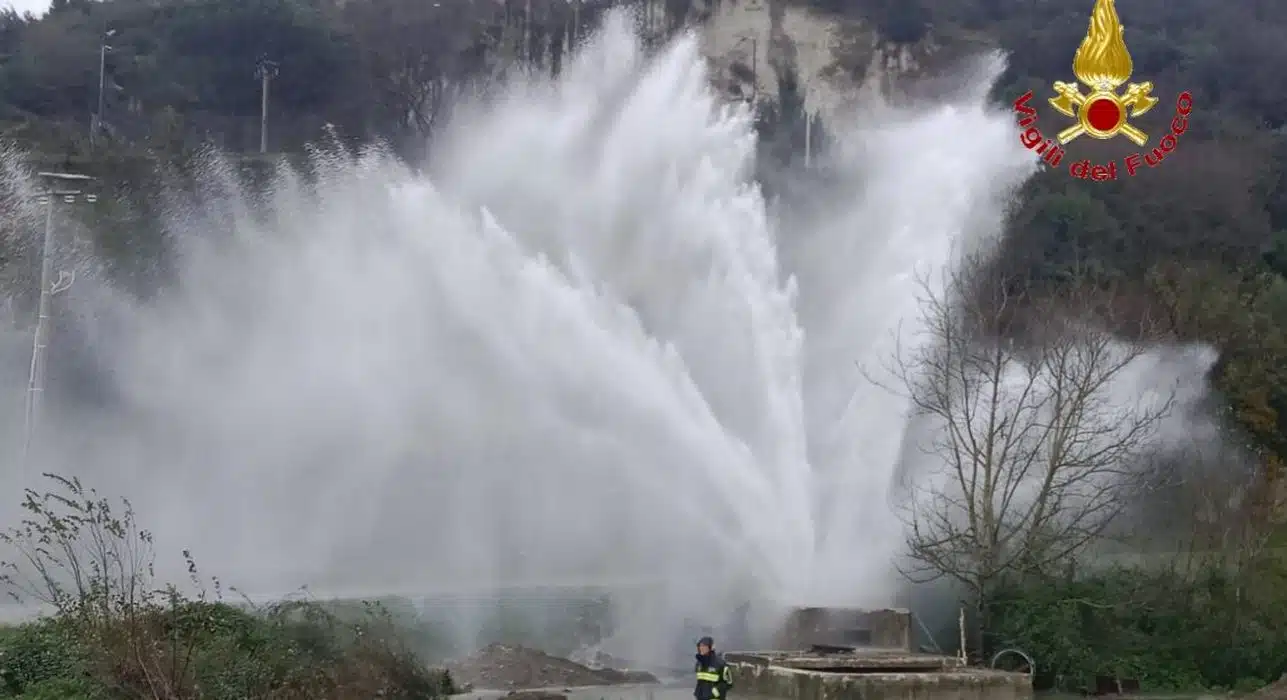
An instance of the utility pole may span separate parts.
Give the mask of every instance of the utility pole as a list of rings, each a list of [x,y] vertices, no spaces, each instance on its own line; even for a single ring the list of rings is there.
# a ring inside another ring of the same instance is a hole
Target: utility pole
[[[808,110],[806,105],[805,112],[806,123],[805,126],[805,167],[808,168],[811,166],[812,142],[812,134],[813,116]]]
[[[804,162],[806,169],[810,168],[812,160],[813,136],[812,132],[814,116],[810,110],[812,103],[811,84],[805,81],[804,88],[804,98],[802,108],[805,118],[805,147]]]
[[[532,62],[532,28],[531,24],[532,20],[532,0],[526,0],[525,4],[524,25],[524,48],[523,65]]]
[[[279,74],[279,64],[270,60],[262,54],[257,61],[256,76],[261,80],[261,112],[260,135],[260,154],[266,154],[268,150],[268,138],[267,134],[269,94],[270,82]]]
[[[100,41],[100,54],[97,105],[96,111],[91,121],[90,135],[90,145],[91,149],[95,146],[98,132],[101,128],[105,106],[105,82],[106,54],[113,49],[106,41],[114,35],[116,30],[112,29],[104,31]]]
[[[753,107],[758,105],[759,86],[758,83],[758,37],[748,35],[744,35],[734,44],[734,48],[738,47],[745,42],[750,42],[751,46],[751,63],[750,67],[752,75],[752,92],[751,101]]]
[[[80,199],[91,203],[97,201],[97,196],[70,188],[72,183],[83,183],[95,179],[89,176],[66,173],[42,172],[37,174],[44,183],[44,189],[36,197],[46,206],[41,258],[40,287],[37,316],[33,337],[33,346],[26,400],[22,458],[24,474],[29,461],[33,441],[42,408],[46,374],[49,325],[52,313],[52,297],[68,289],[74,283],[74,272],[60,271],[57,279],[53,280],[54,232],[54,216],[55,202],[60,198],[66,203],[73,203]]]

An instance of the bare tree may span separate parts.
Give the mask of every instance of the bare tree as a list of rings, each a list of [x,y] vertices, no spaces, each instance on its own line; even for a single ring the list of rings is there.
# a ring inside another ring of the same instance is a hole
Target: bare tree
[[[485,27],[493,17],[486,7],[464,2],[432,2],[428,0],[367,0],[345,5],[345,18],[362,50],[362,66],[370,82],[369,88],[375,101],[385,112],[385,127],[396,131],[427,132],[450,95],[453,87],[471,67],[465,58],[474,40],[474,29]]]
[[[922,284],[923,336],[912,350],[900,349],[894,367],[915,409],[930,427],[921,446],[927,459],[913,478],[906,512],[909,562],[903,574],[920,582],[947,576],[964,585],[977,604],[976,632],[984,627],[989,594],[1006,575],[1050,571],[1096,540],[1128,503],[1140,460],[1147,455],[1158,428],[1174,404],[1174,388],[1144,392],[1129,386],[1130,370],[1146,349],[1146,327],[1131,339],[1099,329],[1121,325],[1104,321],[1103,295],[1085,291],[1090,285],[1068,284],[1059,295],[1035,295],[991,273],[983,261],[975,258],[944,278],[943,284]]]
[[[1260,484],[1264,467],[1257,455],[1224,435],[1214,437],[1198,433],[1190,440],[1157,457],[1148,475],[1148,491],[1126,519],[1113,528],[1150,533],[1146,540],[1160,563],[1188,575],[1213,566],[1232,573],[1253,569],[1266,553],[1274,530],[1273,512],[1277,512],[1278,503],[1264,501]]]

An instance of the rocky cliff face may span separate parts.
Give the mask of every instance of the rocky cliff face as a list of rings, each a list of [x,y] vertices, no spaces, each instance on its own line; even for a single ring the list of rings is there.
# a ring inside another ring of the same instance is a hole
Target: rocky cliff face
[[[748,99],[778,97],[782,83],[793,79],[804,99],[806,112],[825,116],[871,92],[894,96],[929,71],[987,47],[984,43],[937,36],[932,32],[916,43],[902,44],[886,40],[872,21],[839,17],[813,9],[798,0],[707,0],[694,6],[707,52],[716,70],[716,82],[730,97]]]
[[[682,29],[696,27],[714,67],[716,84],[730,97],[747,100],[778,99],[784,83],[793,81],[808,113],[825,116],[868,91],[893,96],[927,72],[987,47],[983,43],[958,36],[941,36],[932,29],[914,43],[894,42],[883,36],[878,22],[863,16],[861,9],[847,9],[844,16],[818,9],[810,0],[566,0],[506,0],[506,30],[499,44],[497,66],[512,66],[516,56],[525,55],[557,72],[560,61],[609,8],[628,6],[635,12],[641,33],[655,46]],[[859,0],[850,8],[864,6]]]

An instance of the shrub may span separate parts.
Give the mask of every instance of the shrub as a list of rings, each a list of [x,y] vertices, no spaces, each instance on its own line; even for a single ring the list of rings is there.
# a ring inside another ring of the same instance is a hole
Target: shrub
[[[991,634],[993,645],[1020,648],[1035,657],[1039,685],[1067,690],[1090,688],[1096,674],[1140,679],[1147,690],[1176,691],[1256,687],[1287,672],[1287,608],[1283,604],[1283,571],[1271,560],[1251,571],[1233,572],[1214,565],[1189,574],[1175,569],[1119,568],[1068,579],[1029,580],[1004,587],[992,601]]]
[[[275,700],[335,698],[410,700],[442,697],[456,690],[446,672],[429,669],[408,646],[385,608],[377,604],[363,604],[359,614],[341,619],[316,601],[288,601],[260,608],[225,604],[218,579],[209,579],[214,595],[208,593],[189,552],[184,553],[196,597],[184,596],[174,586],[157,587],[153,577],[152,537],[136,525],[133,511],[126,500],[118,517],[109,502],[74,480],[46,474],[55,486],[47,493],[25,492],[26,520],[0,537],[17,555],[15,561],[3,563],[3,581],[17,601],[35,601],[52,608],[52,616],[0,633],[0,696],[93,700],[148,698],[160,700],[271,698]]]
[[[4,695],[28,697],[42,693],[48,694],[55,689],[84,686],[89,682],[86,650],[76,637],[71,626],[57,619],[46,619],[29,624],[6,629],[0,635],[0,696]],[[60,696],[65,698],[93,696],[86,688],[83,693]]]

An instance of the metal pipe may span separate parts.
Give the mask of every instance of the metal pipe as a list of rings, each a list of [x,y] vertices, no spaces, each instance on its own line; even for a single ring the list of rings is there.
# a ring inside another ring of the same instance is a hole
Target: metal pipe
[[[959,651],[960,660],[963,665],[968,664],[967,638],[966,615],[964,606],[961,606],[959,612],[959,633],[960,637],[959,642],[960,646]]]

